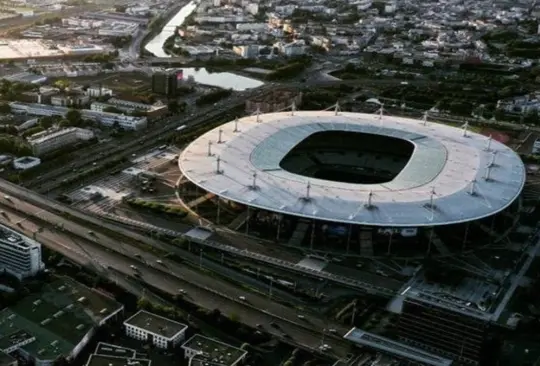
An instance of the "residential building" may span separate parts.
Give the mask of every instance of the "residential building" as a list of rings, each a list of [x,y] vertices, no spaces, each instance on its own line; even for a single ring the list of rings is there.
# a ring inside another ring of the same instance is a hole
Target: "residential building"
[[[21,234],[5,226],[0,224],[0,272],[6,272],[20,279],[33,276],[44,268],[41,258],[41,244],[36,241]]]
[[[75,94],[62,94],[58,95],[52,96],[50,102],[52,105],[59,106],[71,107],[76,106],[83,106],[89,102],[89,96],[85,95]]]
[[[281,53],[288,57],[300,56],[305,54],[306,50],[306,46],[304,41],[302,40],[299,40],[288,43],[279,43],[279,44],[278,48]]]
[[[80,112],[83,118],[98,122],[105,126],[110,127],[117,126],[126,130],[141,130],[147,128],[147,117],[139,117],[129,116],[113,113],[105,112],[101,112],[85,109],[81,109]],[[54,106],[39,104],[13,102],[9,104],[13,113],[40,116],[65,116],[70,109],[66,107]]]
[[[241,364],[246,359],[247,351],[233,346],[220,341],[197,334],[192,337],[181,346],[184,351],[184,358],[193,360],[192,365],[195,366],[202,366],[209,362],[213,362],[225,366],[235,366]]]
[[[28,140],[32,148],[34,155],[39,156],[61,148],[70,145],[72,145],[80,141],[87,141],[94,138],[94,134],[91,130],[73,127],[71,128],[67,128],[61,129],[57,128],[53,128],[40,132],[29,137]]]
[[[95,87],[90,87],[86,90],[86,94],[90,97],[95,98],[103,96],[112,96],[114,92],[110,89],[99,86]]]
[[[125,331],[127,335],[133,338],[151,343],[157,347],[166,349],[167,348],[176,346],[185,340],[185,333],[188,326],[167,318],[142,310],[141,310],[124,322]]]
[[[7,353],[16,352],[28,362],[38,366],[52,366],[59,358],[63,357],[69,362],[79,355],[92,338],[99,327],[118,318],[123,310],[123,306],[110,297],[87,287],[71,279],[62,277],[55,281],[44,285],[39,293],[34,293],[25,297],[14,305],[0,311],[0,351]]]
[[[244,45],[242,46],[237,46],[233,47],[233,52],[235,53],[243,58],[257,58],[259,55],[259,50],[260,46],[258,45]]]

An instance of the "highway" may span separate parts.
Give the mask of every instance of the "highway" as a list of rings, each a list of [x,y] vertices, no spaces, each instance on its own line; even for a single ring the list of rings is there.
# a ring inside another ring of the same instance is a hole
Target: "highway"
[[[117,140],[100,146],[94,146],[84,149],[87,152],[86,157],[73,162],[72,167],[68,168],[64,165],[62,168],[55,169],[41,175],[39,179],[28,182],[27,186],[44,193],[54,189],[61,184],[58,178],[63,176],[67,170],[78,169],[96,162],[102,164],[109,160],[117,158],[121,156],[129,156],[133,153],[155,147],[172,136],[176,131],[177,127],[184,124],[192,128],[214,120],[222,115],[235,108],[242,106],[249,95],[255,95],[264,93],[266,89],[259,88],[245,93],[237,94],[218,104],[201,108],[192,116],[179,116],[171,117],[159,122],[161,126],[151,130],[137,138],[131,139],[126,143],[119,145]],[[37,188],[40,182],[48,182],[41,185]],[[190,131],[186,128],[185,132]]]
[[[349,329],[341,325],[329,323],[319,317],[304,313],[306,319],[302,320],[298,319],[296,310],[271,301],[268,297],[250,293],[216,277],[208,275],[187,265],[182,265],[140,250],[126,243],[97,232],[90,234],[88,228],[10,196],[9,201],[2,199],[2,207],[9,220],[2,219],[6,224],[31,236],[35,233],[36,239],[52,249],[57,250],[77,262],[92,266],[100,273],[108,273],[108,269],[112,268],[126,275],[132,275],[133,271],[129,266],[134,265],[140,269],[142,280],[148,284],[172,294],[179,294],[178,289],[183,289],[194,302],[208,309],[219,308],[223,313],[239,315],[244,323],[252,326],[262,324],[264,329],[278,335],[288,334],[292,340],[308,347],[315,347],[319,345],[323,329],[335,328],[342,335]],[[344,356],[348,348],[347,343],[340,338],[328,335],[324,343],[331,345],[339,356]],[[52,224],[43,226],[44,230],[38,234],[38,227],[31,215]],[[64,232],[53,228],[54,224],[63,226]],[[280,329],[276,329],[271,326],[272,321],[279,324]],[[246,302],[239,301],[239,296],[245,296]],[[31,217],[26,217],[18,212],[26,212]],[[158,259],[164,264],[158,264]]]

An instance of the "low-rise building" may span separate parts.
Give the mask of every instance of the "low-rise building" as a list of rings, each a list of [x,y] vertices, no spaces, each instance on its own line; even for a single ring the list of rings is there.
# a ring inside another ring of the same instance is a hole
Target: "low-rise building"
[[[112,96],[114,92],[110,89],[98,86],[96,87],[90,87],[86,90],[86,94],[87,96],[95,98],[103,96]]]
[[[36,157],[25,156],[13,160],[13,165],[14,169],[19,170],[25,170],[33,168],[41,164],[41,160],[40,159]]]
[[[147,117],[140,117],[128,116],[120,114],[105,112],[99,112],[86,109],[79,110],[83,118],[89,119],[93,121],[98,122],[105,126],[110,127],[118,126],[120,128],[127,130],[141,130],[147,128]],[[46,105],[41,104],[12,102],[10,105],[13,113],[40,116],[65,116],[70,109],[66,107]]]
[[[142,310],[141,310],[124,322],[124,324],[126,335],[139,340],[147,341],[159,348],[167,348],[176,346],[185,340],[185,333],[188,326],[167,318]]]
[[[233,47],[233,52],[235,53],[243,58],[255,58],[259,56],[259,45],[243,45],[241,46],[237,46]]]
[[[142,112],[146,114],[146,117],[151,120],[164,116],[168,113],[168,106],[159,101],[154,104],[149,104],[134,102],[115,98],[111,98],[106,102],[93,102],[90,107],[91,110],[99,112],[107,111],[111,107],[123,112],[130,114],[138,112]]]
[[[31,294],[10,307],[0,311],[0,351],[7,353],[15,352],[19,355],[37,366],[50,366],[61,357],[65,358],[68,362],[74,359],[92,339],[97,328],[115,319],[123,310],[123,306],[107,295],[96,291],[68,278],[59,278],[58,280],[43,286],[40,293]]]
[[[76,106],[83,106],[89,102],[89,96],[85,95],[73,94],[62,94],[56,95],[51,97],[50,104],[57,106],[65,106],[69,107]]]
[[[186,359],[192,359],[191,365],[196,366],[201,366],[209,363],[222,365],[225,366],[235,366],[241,364],[245,359],[247,355],[247,351],[230,345],[220,341],[197,334],[192,337],[181,346],[184,351],[184,355]]]
[[[36,241],[21,234],[3,225],[0,225],[0,272],[6,272],[20,279],[33,276],[44,268],[41,257],[41,244]]]
[[[29,137],[28,140],[32,148],[33,152],[36,156],[42,155],[69,145],[72,145],[80,141],[87,141],[94,138],[94,134],[91,130],[80,128],[72,127],[63,129],[53,128],[40,132]]]

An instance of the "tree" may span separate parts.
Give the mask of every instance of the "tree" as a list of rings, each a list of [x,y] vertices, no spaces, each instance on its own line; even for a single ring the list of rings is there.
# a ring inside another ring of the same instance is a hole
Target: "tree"
[[[66,113],[65,118],[69,123],[72,126],[79,126],[82,122],[82,117],[81,112],[75,109],[71,109]]]
[[[179,108],[178,101],[174,99],[168,102],[168,109],[171,114],[176,114],[179,112]]]
[[[11,111],[11,107],[6,103],[0,103],[0,113],[5,114],[9,114]]]

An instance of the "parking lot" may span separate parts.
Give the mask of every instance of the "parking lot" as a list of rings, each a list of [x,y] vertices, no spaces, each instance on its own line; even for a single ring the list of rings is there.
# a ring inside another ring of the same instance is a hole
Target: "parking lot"
[[[139,197],[151,201],[168,201],[174,198],[174,192],[171,188],[175,186],[170,177],[171,164],[176,166],[176,159],[179,153],[178,149],[171,147],[157,149],[142,155],[132,157],[132,166],[112,175],[102,178],[68,193],[66,195],[76,207],[95,213],[111,212],[125,197]]]

